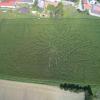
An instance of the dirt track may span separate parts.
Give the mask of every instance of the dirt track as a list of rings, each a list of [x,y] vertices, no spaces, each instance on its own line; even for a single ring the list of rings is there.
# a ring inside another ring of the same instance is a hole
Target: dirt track
[[[0,100],[84,100],[84,93],[78,93],[80,94],[70,92],[68,91],[64,91],[57,87],[53,86],[44,85],[38,84],[26,83],[16,82],[14,81],[0,80]]]

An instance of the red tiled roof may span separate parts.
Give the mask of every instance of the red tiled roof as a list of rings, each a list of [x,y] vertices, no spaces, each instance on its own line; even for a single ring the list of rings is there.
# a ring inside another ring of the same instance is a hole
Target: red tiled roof
[[[91,7],[91,5],[86,1],[88,0],[82,0],[82,2],[84,6],[85,9],[90,9]]]
[[[91,7],[91,5],[89,4],[84,4],[84,8],[86,9],[90,9]]]
[[[0,6],[13,6],[15,2],[15,0],[7,0],[3,2],[0,2]]]

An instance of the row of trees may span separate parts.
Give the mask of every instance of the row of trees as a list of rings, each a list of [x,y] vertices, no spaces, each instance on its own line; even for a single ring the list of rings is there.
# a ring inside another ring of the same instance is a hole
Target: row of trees
[[[77,84],[71,84],[63,83],[65,84],[60,84],[60,88],[66,90],[75,91],[76,92],[83,91],[87,93],[92,96],[93,95],[90,85],[85,86],[81,86]]]
[[[85,92],[85,100],[93,100],[93,95],[90,85],[85,86],[81,86],[77,84],[71,84],[63,83],[65,84],[60,84],[60,88],[66,90],[68,90],[74,92],[80,92],[81,91]]]

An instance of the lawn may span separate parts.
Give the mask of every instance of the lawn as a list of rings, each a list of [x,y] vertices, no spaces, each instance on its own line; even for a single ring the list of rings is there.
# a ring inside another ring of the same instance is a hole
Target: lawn
[[[8,20],[4,19],[0,20],[0,78],[2,78],[6,75],[14,77],[26,78],[30,80],[38,79],[39,80],[46,80],[53,81],[51,82],[57,81],[60,83],[62,81],[79,83],[92,84],[100,84],[100,31],[100,20],[98,19],[80,19],[76,18],[72,19],[71,18],[67,19],[24,19]]]

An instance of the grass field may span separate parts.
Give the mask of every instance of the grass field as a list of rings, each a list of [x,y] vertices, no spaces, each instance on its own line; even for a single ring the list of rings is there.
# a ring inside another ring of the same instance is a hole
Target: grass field
[[[1,74],[0,78],[3,78],[3,75],[9,75],[15,77],[17,77],[26,78],[30,80],[34,79],[45,80],[53,81],[57,81],[62,82],[60,81],[72,82],[90,84],[100,84],[100,20],[98,19],[80,19],[76,18],[72,19],[70,18],[68,19],[26,19],[6,20],[4,19],[0,20],[0,74]]]

